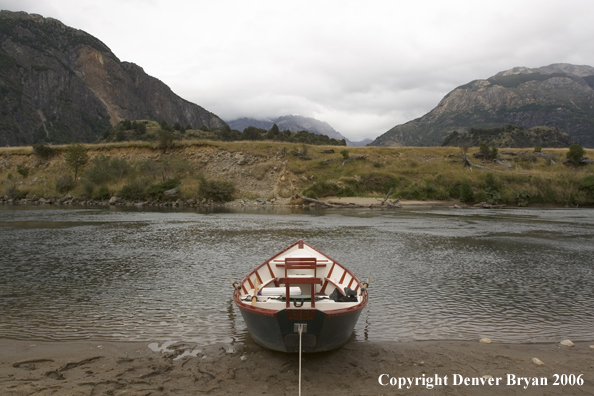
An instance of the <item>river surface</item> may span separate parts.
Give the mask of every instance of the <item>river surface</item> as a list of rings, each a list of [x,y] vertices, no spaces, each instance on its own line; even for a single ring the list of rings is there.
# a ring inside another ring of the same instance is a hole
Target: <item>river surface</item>
[[[245,324],[231,298],[232,288],[227,279],[240,280],[248,271],[299,239],[304,239],[353,271],[360,278],[371,277],[370,300],[355,329],[354,338],[359,341],[469,340],[487,337],[499,342],[522,343],[594,340],[594,209],[537,209],[473,210],[407,208],[394,211],[354,210],[323,211],[287,209],[257,209],[224,212],[168,211],[105,208],[87,209],[0,206],[0,338],[27,340],[183,341],[204,344],[217,342],[236,343],[251,342]]]

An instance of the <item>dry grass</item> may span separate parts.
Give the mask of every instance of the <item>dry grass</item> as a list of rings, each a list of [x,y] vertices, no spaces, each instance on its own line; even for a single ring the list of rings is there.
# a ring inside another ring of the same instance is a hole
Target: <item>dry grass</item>
[[[226,142],[199,140],[188,140],[167,149],[158,148],[156,143],[142,141],[87,145],[90,158],[101,154],[125,159],[136,168],[135,178],[144,177],[137,171],[141,161],[156,160],[164,156],[175,158],[189,158],[189,171],[176,176],[181,180],[180,192],[184,199],[195,197],[200,183],[194,175],[204,170],[204,164],[193,157],[197,153],[210,162],[221,153],[247,154],[259,160],[249,166],[235,167],[235,179],[227,179],[237,182],[250,178],[260,186],[254,191],[247,192],[240,190],[238,195],[256,196],[263,183],[273,184],[275,179],[270,177],[272,166],[288,169],[287,177],[297,192],[311,190],[312,186],[322,188],[336,186],[344,192],[364,196],[383,196],[390,187],[394,187],[393,197],[408,199],[456,199],[458,186],[462,179],[469,179],[477,201],[486,200],[485,178],[488,171],[475,168],[471,171],[462,166],[461,150],[450,147],[361,147],[307,146],[307,154],[312,160],[304,160],[292,155],[291,151],[303,151],[303,144],[259,141]],[[546,153],[558,155],[554,165],[541,158],[534,161],[510,161],[512,168],[481,162],[471,156],[479,149],[471,148],[467,154],[473,163],[489,167],[500,187],[501,202],[516,204],[520,193],[528,194],[530,203],[569,204],[588,204],[593,200],[578,189],[579,182],[586,176],[594,174],[593,164],[575,169],[562,165],[567,149],[542,149]],[[60,196],[55,189],[56,180],[60,175],[72,173],[59,154],[47,162],[41,162],[33,154],[31,147],[0,148],[0,196],[14,187],[31,195],[46,196]],[[341,151],[347,149],[350,157],[367,156],[365,161],[352,161],[342,165],[343,159]],[[125,179],[109,184],[110,192],[118,192],[131,179]],[[232,172],[220,173],[210,170],[209,178],[224,180],[231,177]],[[29,177],[23,178],[17,171],[18,165],[30,168]],[[76,196],[85,193],[81,182],[71,193]],[[594,150],[586,149],[586,156],[593,158]],[[52,146],[60,153],[67,146]],[[335,149],[333,154],[322,153],[326,149]]]

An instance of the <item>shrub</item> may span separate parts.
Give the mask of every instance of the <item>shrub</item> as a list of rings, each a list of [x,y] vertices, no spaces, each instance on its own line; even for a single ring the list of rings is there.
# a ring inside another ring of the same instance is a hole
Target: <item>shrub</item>
[[[309,198],[319,198],[329,196],[343,196],[343,188],[333,183],[330,183],[323,181],[313,183],[309,188],[304,191],[303,195]]]
[[[174,133],[172,129],[160,129],[157,134],[158,136],[159,147],[161,148],[165,148],[173,146],[173,141],[175,136]]]
[[[485,189],[486,199],[488,203],[493,204],[498,204],[501,199],[501,196],[499,187],[495,180],[495,176],[490,172],[486,174]]]
[[[98,190],[96,195],[94,197],[95,199],[103,201],[109,199],[111,196],[110,192],[107,186],[103,185],[104,186],[100,186]]]
[[[64,193],[69,191],[73,189],[74,183],[74,179],[69,175],[62,175],[57,178],[56,183],[56,190],[61,193]]]
[[[26,197],[28,193],[25,191],[20,190],[14,185],[10,187],[9,187],[6,192],[9,197],[16,200],[22,199],[26,198]]]
[[[482,155],[482,158],[488,160],[495,160],[498,154],[498,150],[495,146],[490,147],[485,143],[480,143],[479,148],[480,151]]]
[[[569,151],[566,153],[566,157],[570,164],[574,166],[578,166],[580,164],[581,160],[584,155],[584,151],[583,147],[579,144],[578,143],[574,143],[569,147]]]
[[[348,159],[349,157],[349,151],[345,149],[344,150],[340,150],[342,151],[340,152],[344,160]]]
[[[523,207],[527,206],[529,201],[530,195],[527,191],[515,190],[514,189],[514,194],[516,198],[517,204],[519,207]]]
[[[579,189],[583,191],[589,196],[594,199],[594,175],[589,175],[580,181],[579,185]]]
[[[42,143],[39,143],[32,146],[33,147],[33,151],[36,157],[41,160],[46,161],[48,160],[55,155],[55,151],[53,148],[46,144]]]
[[[460,201],[465,202],[473,202],[475,198],[474,196],[474,192],[473,191],[469,180],[465,178],[461,181],[460,186]]]
[[[152,184],[148,187],[145,194],[153,198],[160,198],[165,191],[173,189],[180,185],[180,179],[168,179],[163,182]]]
[[[119,191],[118,196],[123,199],[131,201],[136,200],[140,200],[144,199],[144,185],[138,181],[134,181],[123,186],[121,190]]]
[[[216,202],[228,202],[233,200],[233,193],[235,192],[235,188],[232,182],[224,181],[207,180],[203,177],[201,177],[198,193],[198,197],[212,200]]]
[[[534,149],[534,153],[541,153],[542,151],[542,147],[538,146],[537,145]]]
[[[19,173],[23,178],[27,178],[29,174],[30,168],[25,166],[19,165],[17,165],[17,173]]]
[[[93,182],[87,179],[84,179],[82,183],[85,194],[87,197],[91,197],[93,196],[94,188]]]

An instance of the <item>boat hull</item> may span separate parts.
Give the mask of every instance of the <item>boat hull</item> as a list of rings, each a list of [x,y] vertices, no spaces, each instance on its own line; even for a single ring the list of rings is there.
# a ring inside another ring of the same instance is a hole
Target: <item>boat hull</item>
[[[307,330],[302,335],[302,351],[306,353],[329,351],[340,347],[347,343],[352,334],[362,309],[358,307],[339,314],[326,313],[319,310],[312,310],[306,315],[299,315],[298,310],[278,310],[274,315],[261,313],[256,310],[247,309],[240,306],[240,310],[252,338],[258,345],[273,350],[292,353],[299,351],[299,336],[295,329],[295,324],[307,324]]]

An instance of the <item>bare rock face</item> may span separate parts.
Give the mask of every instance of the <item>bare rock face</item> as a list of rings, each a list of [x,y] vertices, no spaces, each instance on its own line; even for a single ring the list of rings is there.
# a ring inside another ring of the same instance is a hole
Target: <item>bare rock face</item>
[[[199,106],[180,98],[167,86],[157,79],[146,74],[140,66],[119,60],[106,45],[94,37],[82,31],[68,27],[57,20],[23,12],[0,11],[0,128],[0,146],[27,145],[42,141],[54,143],[89,142],[97,140],[106,129],[124,119],[136,120],[145,119],[190,125],[194,128],[202,127],[219,128],[225,125],[223,120]]]
[[[444,97],[436,108],[422,117],[394,127],[371,143],[377,146],[404,145],[417,145],[421,146],[440,145],[448,134],[454,131],[465,132],[470,128],[488,128],[501,127],[507,124],[519,126],[527,129],[537,126],[545,126],[557,128],[567,133],[572,139],[588,147],[594,147],[594,67],[565,64],[555,64],[535,69],[517,68],[501,72],[485,80],[476,80],[455,89]]]

